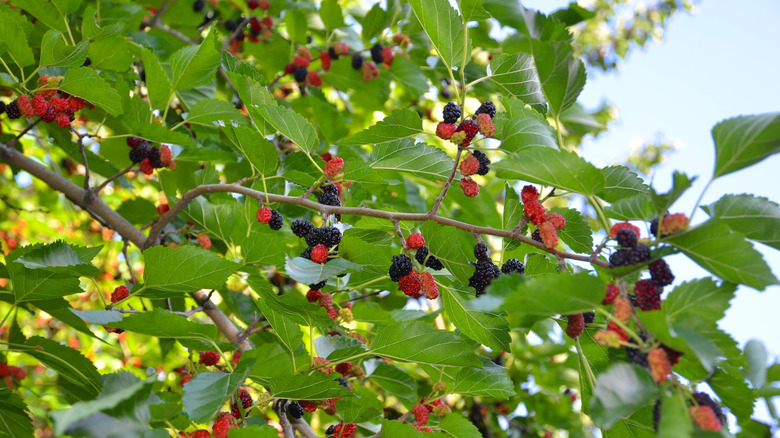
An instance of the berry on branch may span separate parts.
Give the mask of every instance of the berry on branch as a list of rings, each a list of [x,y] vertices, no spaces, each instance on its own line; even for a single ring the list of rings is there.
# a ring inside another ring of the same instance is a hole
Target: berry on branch
[[[324,172],[325,176],[329,177],[333,177],[340,173],[344,165],[343,158],[335,157],[328,161],[324,167]]]
[[[468,197],[476,197],[479,193],[479,187],[477,183],[472,179],[468,177],[463,177],[460,182],[460,186],[463,191],[464,195]]]
[[[408,236],[406,240],[406,245],[408,249],[417,249],[421,248],[425,245],[425,241],[423,236],[419,233],[413,233]]]

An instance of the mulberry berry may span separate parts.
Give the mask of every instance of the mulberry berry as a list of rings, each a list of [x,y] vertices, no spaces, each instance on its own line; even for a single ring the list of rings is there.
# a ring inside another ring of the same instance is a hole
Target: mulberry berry
[[[651,373],[657,383],[662,383],[666,381],[671,373],[671,366],[666,352],[661,348],[654,348],[648,353],[647,358]]]
[[[319,228],[318,238],[320,243],[324,244],[327,248],[333,248],[341,242],[342,236],[341,232],[337,228],[332,226],[327,227]]]
[[[480,169],[480,164],[478,159],[475,156],[471,155],[465,159],[461,162],[460,167],[460,171],[463,176],[469,176],[477,174]]]
[[[235,428],[236,426],[230,417],[233,414],[225,412],[226,413],[222,413],[214,423],[212,427],[212,432],[215,438],[228,438],[228,433],[230,428]]]
[[[34,115],[38,117],[41,117],[46,114],[48,105],[45,98],[41,94],[36,94],[32,100],[32,104]]]
[[[355,53],[352,58],[351,64],[352,68],[356,70],[360,70],[362,66],[364,61],[363,57],[359,53]]]
[[[318,371],[324,374],[329,375],[333,372],[333,368],[330,361],[325,358],[321,357],[314,357],[313,360],[313,366],[317,367],[317,371]]]
[[[479,187],[477,183],[472,179],[468,177],[463,177],[460,182],[460,186],[463,191],[464,195],[468,197],[476,197],[479,193]]]
[[[642,244],[637,244],[629,250],[627,263],[630,265],[633,265],[645,262],[649,260],[651,255],[650,249],[646,245]]]
[[[370,51],[371,57],[374,63],[379,64],[383,62],[382,52],[384,48],[382,44],[380,43],[376,43],[375,45],[371,47]]]
[[[546,220],[551,223],[552,223],[556,230],[564,229],[566,223],[565,218],[559,214],[555,213],[546,213]]]
[[[16,99],[6,106],[6,111],[9,119],[13,120],[21,118],[21,112],[18,106],[18,103]]]
[[[210,249],[212,245],[212,243],[208,235],[204,234],[199,234],[197,238],[198,243],[200,247],[206,250]]]
[[[697,404],[701,406],[706,406],[710,407],[713,411],[715,415],[724,426],[727,420],[726,416],[723,412],[722,407],[707,394],[702,392],[697,392],[692,395]]]
[[[337,378],[333,380],[335,381],[345,388],[349,390],[350,386],[348,382],[345,378]],[[349,310],[347,309],[341,309],[344,310]]]
[[[435,270],[439,270],[443,268],[440,261],[435,257],[431,255],[429,257],[429,247],[423,246],[416,251],[415,258],[420,264],[426,266]]]
[[[319,87],[322,86],[322,80],[317,71],[313,70],[312,70],[308,72],[307,79],[307,83],[311,86],[315,87]]]
[[[379,76],[379,71],[377,65],[372,61],[367,61],[363,63],[363,64],[360,70],[364,81],[370,81],[375,78]]]
[[[341,206],[341,202],[338,195],[334,194],[330,192],[323,192],[318,198],[318,202],[321,204],[331,206]]]
[[[523,204],[524,213],[530,222],[535,225],[539,226],[546,221],[546,213],[545,209],[542,204],[537,201],[530,201]]]
[[[423,272],[418,275],[421,286],[421,290],[423,294],[427,299],[432,300],[437,299],[439,295],[438,288],[437,284],[433,276],[428,272]]]
[[[160,160],[164,167],[170,164],[172,160],[172,152],[169,146],[167,145],[161,145],[160,149],[159,150]]]
[[[350,423],[345,424],[343,423],[339,423],[334,427],[333,434],[333,438],[352,438],[356,431],[356,424]]]
[[[423,425],[427,424],[428,420],[429,414],[428,408],[422,404],[418,404],[413,407],[412,411],[415,417],[416,425]]]
[[[576,313],[578,314],[568,315],[567,318],[567,325],[565,331],[568,336],[573,339],[577,339],[584,331],[584,317],[582,313]]]
[[[478,296],[482,295],[487,287],[493,279],[499,277],[500,271],[496,265],[489,259],[484,259],[472,264],[475,268],[475,272],[469,279],[469,286],[474,287]]]
[[[310,302],[318,302],[322,296],[322,294],[320,290],[316,290],[310,289],[307,293],[306,295],[306,299]]]
[[[637,305],[644,311],[657,310],[661,308],[660,292],[661,292],[651,280],[641,280],[636,283],[634,291],[636,298]]]
[[[336,365],[335,367],[335,371],[343,375],[349,375],[352,367],[352,363],[350,362],[343,362],[341,363]]]
[[[489,165],[491,164],[491,160],[482,152],[478,150],[474,150],[472,154],[479,162],[479,168],[477,174],[484,176],[489,172]]]
[[[535,186],[529,185],[525,185],[521,191],[521,199],[524,204],[535,201],[538,201],[539,193]]]
[[[585,324],[592,324],[595,320],[595,314],[594,310],[589,312],[584,312],[583,315],[584,320]]]
[[[606,284],[606,293],[604,298],[602,301],[602,305],[611,305],[619,293],[619,289],[616,285],[612,284]]]
[[[192,8],[194,12],[201,12],[205,6],[205,0],[196,0],[193,4]]]
[[[532,240],[542,243],[542,240],[541,235],[539,229],[537,229],[533,231],[531,236]]]
[[[308,247],[301,253],[300,257],[309,260],[311,260],[311,253],[313,249],[313,247]]]
[[[474,115],[486,114],[492,119],[496,113],[496,107],[492,101],[484,101],[476,111]]]
[[[245,416],[249,415],[248,409],[252,406],[252,399],[250,394],[246,390],[242,389],[239,392],[239,399],[241,402],[242,407],[245,411]],[[241,417],[239,408],[237,403],[231,403],[231,412],[233,417],[237,419]]]
[[[149,157],[152,149],[148,142],[142,140],[137,146],[130,150],[129,155],[130,160],[134,163],[139,163],[145,159]]]
[[[49,106],[46,113],[42,116],[42,120],[46,123],[50,123],[56,120],[57,113],[53,107]]]
[[[294,234],[299,237],[305,237],[309,231],[315,228],[309,221],[299,220],[294,220],[291,225],[291,229]],[[268,219],[270,221],[270,213]]]
[[[189,438],[210,438],[212,437],[211,433],[206,430],[202,429],[193,432],[189,434]]]
[[[306,81],[308,73],[308,69],[305,67],[296,67],[293,73],[295,80],[300,83],[304,83]]]
[[[338,157],[334,157],[325,164],[324,168],[324,172],[325,176],[329,177],[333,177],[340,173],[344,165],[343,159]]]
[[[272,217],[272,210],[267,207],[264,206],[259,209],[258,210],[256,215],[257,219],[258,222],[262,224],[268,224],[270,221]]]
[[[1,101],[0,102],[0,114],[3,114],[6,110],[6,106],[5,102]]]
[[[665,286],[671,284],[674,280],[675,277],[672,273],[667,263],[663,259],[659,259],[649,265],[649,269],[652,281],[659,286]]]
[[[270,229],[275,230],[279,230],[282,228],[284,221],[282,214],[276,210],[272,210],[271,213],[272,215],[269,224]]]
[[[287,405],[287,412],[292,418],[297,419],[302,418],[305,413],[304,408],[297,402],[293,401]]]
[[[410,258],[403,254],[393,255],[391,266],[389,270],[389,275],[392,281],[397,282],[399,281],[401,277],[405,276],[411,273],[413,268],[412,262]]]
[[[486,244],[482,243],[478,243],[474,248],[473,252],[475,256],[478,261],[487,260],[491,260],[489,256],[488,255],[488,248]]]
[[[510,259],[505,262],[501,268],[501,272],[504,274],[509,274],[513,272],[517,273],[521,275],[524,274],[524,270],[525,268],[524,264],[517,259]]]
[[[671,214],[665,216],[662,222],[661,229],[660,231],[662,236],[667,236],[677,232],[683,230],[687,227],[689,220],[685,214],[681,213]]]
[[[419,233],[413,233],[408,236],[406,240],[406,245],[408,249],[419,249],[425,246],[425,241],[423,236]]]
[[[338,59],[339,54],[340,55],[347,55],[349,52],[349,48],[348,44],[342,41],[335,41],[332,46],[335,54],[338,55],[333,59]]]
[[[69,109],[69,105],[68,100],[60,97],[52,97],[49,101],[49,105],[57,112],[63,112]]]
[[[165,165],[162,161],[160,154],[160,151],[158,147],[152,147],[148,157],[153,168],[157,169],[165,167]]]
[[[323,244],[318,244],[312,249],[311,256],[311,261],[317,263],[326,263],[328,256],[328,248]]]
[[[320,235],[322,228],[317,228],[312,226],[308,233],[304,236],[307,246],[313,247],[318,244],[323,243]]]
[[[398,281],[400,289],[408,296],[412,296],[418,294],[421,290],[421,284],[418,277],[417,273],[413,271],[408,274],[404,276],[400,277]]]
[[[17,102],[20,111],[22,115],[26,118],[30,118],[34,117],[35,112],[33,108],[32,104],[28,96],[23,95],[18,97]]]
[[[612,226],[609,232],[609,236],[612,238],[616,238],[619,231],[623,229],[629,229],[634,231],[637,237],[641,236],[639,228],[627,222],[622,222],[616,224]]]
[[[440,122],[437,126],[436,131],[436,135],[440,138],[446,140],[450,140],[455,132],[457,126],[453,123]]]
[[[315,403],[311,401],[307,400],[300,400],[298,402],[305,412],[311,413],[315,411],[316,411],[317,407]]]
[[[310,64],[310,54],[309,57],[303,56],[295,56],[293,59],[292,63],[294,67],[302,67],[307,68]]]
[[[456,131],[450,136],[450,141],[455,144],[460,146],[467,147],[470,145],[470,141],[466,143],[466,133],[462,131],[458,131],[456,127]]]
[[[644,368],[649,368],[649,364],[648,362],[647,355],[640,350],[636,348],[626,346],[625,350],[627,359],[631,363],[635,364]],[[635,345],[635,341],[631,340],[630,344]]]
[[[55,121],[56,119],[56,124],[61,128],[68,128],[70,125],[71,119],[70,115],[66,112],[64,112],[57,115]]]
[[[618,231],[616,236],[616,240],[618,244],[622,247],[627,248],[632,248],[637,245],[638,241],[638,237],[636,233],[632,229],[628,228],[623,228]]]
[[[206,366],[213,366],[217,364],[220,360],[220,355],[215,351],[206,351],[200,353],[199,363]]]
[[[629,264],[628,262],[629,250],[625,249],[619,249],[610,255],[609,259],[610,267],[613,268],[618,267],[625,266]]]
[[[147,141],[143,139],[138,137],[132,136],[127,138],[126,143],[129,147],[134,148],[143,142]]]
[[[86,104],[86,101],[78,97],[72,96],[69,99],[69,106],[71,111],[75,112],[80,110],[83,109]]]
[[[558,239],[557,232],[553,224],[549,221],[545,221],[539,226],[539,230],[542,241],[546,248],[550,249],[554,249],[558,244]]]
[[[461,116],[461,109],[458,104],[453,102],[448,102],[445,106],[442,113],[444,123],[452,124],[456,123]]]
[[[471,119],[466,119],[459,125],[456,131],[462,131],[466,133],[466,140],[470,145],[470,142],[476,135],[479,131],[479,127],[475,121]],[[461,146],[465,147],[468,145],[463,145]]]
[[[382,63],[383,63],[387,66],[391,65],[394,58],[392,47],[388,46],[381,51]]]
[[[125,286],[119,286],[111,293],[110,299],[112,303],[116,303],[123,300],[127,298],[129,294],[129,289]]]
[[[323,71],[327,71],[331,68],[332,60],[332,59],[329,53],[325,51],[321,51],[320,54],[321,67]]]
[[[481,114],[476,117],[476,123],[478,127],[479,133],[486,137],[492,137],[495,133],[495,127],[491,118],[486,114]]]
[[[699,406],[693,406],[689,408],[690,415],[700,430],[720,432],[722,428],[722,425],[712,408],[708,406],[701,405]]]
[[[619,296],[614,299],[613,305],[613,315],[615,319],[623,323],[627,323],[629,320],[633,312],[633,307],[630,300],[623,296]]]

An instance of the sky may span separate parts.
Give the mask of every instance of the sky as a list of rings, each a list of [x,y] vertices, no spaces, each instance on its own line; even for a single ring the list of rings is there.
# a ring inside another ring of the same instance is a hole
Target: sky
[[[582,152],[585,158],[600,165],[624,162],[630,153],[632,139],[652,140],[658,137],[677,141],[681,146],[650,176],[655,187],[663,191],[669,188],[673,170],[700,176],[693,187],[672,207],[672,211],[690,214],[712,171],[715,159],[711,128],[721,120],[739,115],[761,114],[780,111],[780,55],[780,34],[777,30],[780,7],[778,0],[755,0],[740,2],[711,0],[699,2],[694,14],[680,13],[668,24],[663,41],[632,52],[617,72],[590,71],[580,102],[588,108],[595,108],[605,99],[618,108],[620,116],[609,132],[586,145]],[[740,286],[720,327],[734,337],[742,347],[749,339],[759,339],[767,346],[771,363],[780,359],[780,338],[773,324],[780,308],[780,286],[771,286],[762,292]],[[704,196],[702,206],[714,202],[724,194],[750,193],[780,202],[780,154],[758,164],[715,180]],[[677,278],[675,283],[710,275],[682,254],[667,259]],[[755,244],[776,275],[780,277],[780,252],[766,246]],[[569,2],[555,0],[525,0],[522,5],[547,13]],[[702,210],[694,216],[694,224],[708,218]],[[766,412],[763,403],[758,402],[756,415],[764,416]]]

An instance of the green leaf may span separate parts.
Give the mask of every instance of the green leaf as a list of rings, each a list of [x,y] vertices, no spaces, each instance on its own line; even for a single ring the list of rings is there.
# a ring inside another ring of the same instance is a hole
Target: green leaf
[[[463,247],[460,239],[459,232],[450,228],[431,222],[425,222],[420,229],[422,234],[425,236],[430,253],[438,258],[450,273],[452,273],[462,284],[468,284],[468,280],[474,272],[474,268],[469,264],[469,260]]]
[[[657,214],[650,198],[644,195],[639,195],[619,200],[611,205],[604,208],[604,214],[608,217],[624,221],[633,220],[648,220],[656,216]]]
[[[80,318],[90,323],[103,325],[115,322],[122,321],[123,316],[120,312],[112,310],[92,311],[79,310],[70,308],[69,310]]]
[[[69,427],[93,415],[109,409],[115,408],[125,401],[132,400],[143,388],[150,388],[155,381],[155,377],[153,376],[144,381],[134,378],[134,383],[111,393],[101,393],[97,399],[93,400],[75,403],[68,409],[52,412],[55,433],[60,434],[66,433]]]
[[[390,18],[386,12],[381,7],[378,3],[375,3],[362,19],[360,23],[362,28],[361,34],[363,41],[368,41],[372,39],[386,27]]]
[[[574,153],[545,147],[523,148],[522,153],[516,154],[493,165],[498,177],[506,179],[519,179],[549,186],[582,194],[586,196],[592,196],[599,192],[606,185],[606,179],[599,169]]]
[[[584,87],[586,80],[585,66],[582,60],[573,56],[573,47],[567,42],[560,41],[552,42],[545,42],[533,39],[533,56],[542,90],[548,102],[552,115],[556,116],[576,102],[578,96]]]
[[[529,147],[546,147],[557,148],[557,142],[552,129],[546,122],[540,121],[532,117],[521,116],[508,118],[507,117],[495,118],[497,136],[501,141],[500,148],[512,152],[518,152]]]
[[[736,285],[725,282],[719,286],[712,278],[703,278],[683,283],[676,287],[666,298],[664,302],[664,311],[671,322],[681,321],[694,316],[710,321],[714,323],[722,319],[730,305],[730,301],[734,296],[736,289]]]
[[[436,434],[417,432],[413,426],[400,421],[383,419],[382,426],[380,433],[380,438],[421,438],[425,437],[440,438],[435,436]]]
[[[369,128],[354,135],[345,140],[344,144],[351,145],[357,145],[372,144],[378,146],[390,142],[410,137],[414,137],[424,132],[422,126],[422,121],[418,113],[412,109],[401,109],[393,112],[393,113]]]
[[[743,284],[762,291],[767,285],[778,284],[778,280],[773,274],[761,255],[740,235],[733,232],[728,226],[714,219],[710,220],[683,233],[674,235],[666,239],[668,243],[679,249],[700,266],[722,279],[734,283]]]
[[[490,63],[491,74],[489,78],[507,94],[519,99],[541,113],[545,112],[547,102],[541,86],[539,77],[532,57],[524,53],[517,54],[503,54],[495,57]]]
[[[97,20],[97,13],[96,8],[90,5],[85,8],[83,15],[82,28],[82,37],[86,40],[108,39],[118,35],[124,28],[124,23],[117,23],[103,27],[100,26]]]
[[[347,127],[344,118],[335,105],[327,101],[324,97],[320,98],[309,94],[300,101],[310,104],[312,113],[316,115],[315,122],[326,143],[335,143],[342,139],[347,133]],[[346,150],[339,150],[340,154]]]
[[[619,362],[597,377],[596,384],[590,408],[589,414],[595,423],[605,428],[610,428],[619,420],[646,404],[658,393],[658,387],[655,381],[648,371],[637,366]]]
[[[516,190],[508,183],[505,185],[504,208],[502,218],[502,228],[505,230],[512,230],[517,227],[524,216],[524,212],[520,197]],[[506,238],[502,238],[502,245],[505,251],[510,251],[516,248],[520,245],[520,242],[514,239]]]
[[[161,291],[180,292],[191,292],[202,289],[216,289],[222,286],[230,274],[236,270],[241,265],[227,260],[212,252],[191,246],[185,246],[174,249],[161,247],[150,248],[144,251],[144,257],[146,268],[144,272],[144,287]]]
[[[491,289],[497,291],[497,295],[506,297],[501,309],[510,312],[518,312],[522,314],[544,316],[579,313],[594,309],[600,304],[604,297],[605,284],[601,279],[586,272],[582,272],[573,275],[551,274],[537,276],[524,280],[518,276],[502,276],[494,280],[488,288],[488,294]]]
[[[615,165],[609,167],[603,168],[602,171],[606,179],[606,184],[602,190],[596,194],[607,202],[614,203],[624,199],[642,195],[645,196],[649,193],[649,188],[637,174],[625,166]]]
[[[221,57],[217,49],[216,28],[212,27],[207,37],[198,46],[186,46],[178,50],[172,54],[169,60],[171,70],[172,82],[172,90],[179,91],[187,90],[211,83],[214,80],[216,71],[221,61]]]
[[[119,94],[103,79],[91,68],[83,67],[68,69],[62,82],[59,87],[60,90],[83,99],[103,109],[112,116],[116,117],[123,113]]]
[[[339,415],[344,423],[360,423],[382,417],[383,413],[383,403],[374,392],[363,386],[356,386],[354,390],[356,397],[351,397],[343,398],[336,403],[336,407]]]
[[[253,170],[262,175],[270,176],[274,175],[279,164],[279,154],[275,146],[266,140],[256,129],[246,126],[230,126],[223,129],[232,146],[242,154],[249,162],[252,166]]]
[[[392,76],[396,84],[406,88],[411,95],[424,95],[429,89],[429,84],[427,78],[418,65],[403,56],[396,56],[393,60],[389,72]]]
[[[234,105],[227,101],[216,99],[202,99],[197,102],[189,111],[185,120],[187,123],[211,127],[218,126],[225,126],[230,123],[244,123],[246,119]]]
[[[294,375],[307,369],[309,365],[310,358],[302,344],[298,348],[294,350],[295,362],[295,366],[293,366],[293,355],[280,344],[275,342],[261,345],[255,349],[247,351],[242,354],[242,358],[247,357],[247,358],[258,359],[250,374],[250,378],[264,385],[274,378],[284,375]]]
[[[165,126],[148,123],[140,123],[132,125],[132,128],[137,137],[143,138],[154,143],[164,143],[175,144],[185,146],[195,146],[195,143],[191,137],[183,133],[172,131]],[[193,149],[185,149],[183,153],[178,156],[177,159],[182,159],[185,154]]]
[[[341,397],[350,397],[355,395],[342,386],[331,377],[318,372],[309,375],[287,376],[282,376],[272,379],[267,386],[270,391],[273,392],[275,398],[286,398],[296,400],[320,400]]]
[[[348,269],[355,270],[361,270],[360,266],[340,258],[334,259],[324,264],[316,263],[300,257],[290,258],[288,256],[285,266],[285,271],[290,277],[299,282],[306,284],[312,284],[317,283],[343,273]]]
[[[289,312],[286,308],[278,306],[270,306],[274,303],[273,298],[268,297],[264,300],[257,300],[256,303],[263,315],[268,321],[281,343],[288,351],[293,352],[302,344],[303,336],[299,325],[295,317],[297,314],[293,312]]]
[[[370,375],[371,381],[376,384],[382,389],[397,398],[408,408],[410,408],[417,403],[418,399],[417,392],[417,382],[405,371],[399,367],[382,361]]]
[[[217,339],[218,331],[216,326],[209,324],[204,324],[191,321],[184,317],[162,309],[156,309],[149,311],[127,315],[120,321],[107,323],[106,325],[142,334],[163,338],[173,338],[188,348],[201,351],[213,349],[213,342]]]
[[[673,181],[672,188],[665,194],[657,194],[654,189],[651,188],[651,197],[657,213],[660,212],[667,211],[681,195],[691,187],[696,178],[697,177],[692,178],[683,173],[675,171],[673,174]]]
[[[410,0],[409,2],[417,18],[448,71],[455,67],[463,67],[465,33],[463,23],[457,12],[447,0]]]
[[[740,195],[725,195],[716,202],[703,208],[710,216],[729,226],[733,230],[742,234],[749,239],[759,242],[774,248],[780,250],[780,205],[766,198],[747,194]]]
[[[277,238],[274,231],[267,228],[258,230],[260,224],[255,222],[249,236],[246,237],[243,241],[239,241],[241,248],[241,253],[244,258],[244,264],[265,265],[281,265],[285,259],[287,247],[285,241]]]
[[[184,209],[185,217],[190,221],[227,243],[237,244],[247,238],[247,222],[243,215],[242,207],[237,202],[231,201],[215,205],[203,198],[197,198]]]
[[[314,340],[314,345],[317,356],[325,358],[332,362],[338,362],[361,354],[367,351],[367,347],[362,341],[344,336],[334,336],[328,335],[319,337]]]
[[[341,8],[338,3],[338,0],[322,0],[319,13],[325,27],[329,30],[333,30],[345,26]]]
[[[670,325],[670,331],[683,340],[691,351],[693,351],[696,356],[707,371],[711,371],[715,369],[718,360],[723,354],[716,344],[705,335],[685,325],[687,322]]]
[[[131,199],[122,202],[116,212],[135,225],[145,225],[158,218],[158,214],[155,205],[150,201],[146,199],[138,197],[138,198]]]
[[[43,37],[41,44],[40,67],[52,66],[61,67],[79,67],[83,65],[86,59],[89,48],[89,41],[83,41],[74,47],[67,46],[62,39],[62,33],[50,29]]]
[[[507,399],[516,395],[513,382],[509,377],[505,368],[496,365],[491,362],[484,365],[484,368],[472,368],[468,367],[460,369],[454,379],[455,382],[450,391],[464,396],[475,397],[487,397],[499,399]]]
[[[409,138],[397,141],[377,145],[374,149],[368,163],[373,170],[386,170],[406,172],[418,177],[435,180],[446,180],[454,164],[452,159],[443,151],[433,146],[422,143],[416,143]]]
[[[485,0],[461,0],[459,3],[460,12],[464,23],[476,20],[485,20],[491,18],[491,16],[484,9],[482,5]]]
[[[3,23],[4,31],[0,33],[0,42],[4,43],[8,56],[17,64],[22,67],[32,65],[35,61],[27,36],[20,23],[11,18],[13,13],[0,10],[0,19]],[[23,7],[25,6],[17,2],[17,5]],[[37,18],[40,16],[34,16]]]
[[[392,315],[387,311],[383,309],[377,304],[359,301],[354,303],[352,310],[354,320],[366,322],[379,325],[387,325],[396,322]]]
[[[0,412],[2,412],[2,421],[0,421],[0,436],[6,436],[12,438],[31,438],[35,435],[31,417],[27,414],[28,408],[24,401],[15,393],[3,385],[0,389]]]
[[[481,362],[472,352],[471,348],[452,332],[434,329],[430,326],[418,321],[402,322],[378,328],[376,336],[373,340],[371,354],[402,362],[412,362],[436,365],[474,366],[480,366]]]
[[[707,381],[707,382],[721,400],[723,405],[729,409],[741,422],[749,419],[753,413],[755,401],[755,395],[754,391],[750,389],[742,376],[737,377],[726,372],[723,368],[718,368]]]
[[[451,289],[441,294],[442,305],[451,321],[463,334],[495,351],[508,351],[511,340],[508,322],[500,316],[484,312],[475,311],[468,308],[468,301],[456,291]]]
[[[51,2],[44,0],[21,0],[15,2],[17,6],[27,11],[34,17],[50,28],[63,32],[67,32],[66,20],[64,20],[62,15],[56,8],[52,7]]]
[[[23,352],[36,358],[44,365],[58,372],[61,380],[61,386],[65,389],[63,384],[67,381],[67,391],[79,400],[90,400],[95,398],[101,390],[102,386],[98,372],[94,364],[77,350],[68,347],[53,341],[37,336],[28,339],[24,344],[30,348]]]
[[[256,360],[242,360],[232,373],[202,372],[184,386],[182,401],[185,412],[191,420],[197,423],[204,423],[213,417],[227,400],[236,392],[249,374]]]
[[[308,154],[315,152],[320,144],[316,131],[310,122],[294,111],[280,106],[264,105],[260,105],[256,109],[268,123],[280,132]],[[245,102],[245,105],[250,105]]]
[[[82,259],[71,246],[61,241],[56,242],[38,247],[16,259],[15,262],[23,265],[28,269],[41,269],[52,272],[77,276],[93,277],[102,274],[102,270],[97,268],[87,261]]]
[[[49,270],[35,269],[27,269],[22,263],[16,263],[17,259],[34,250],[44,246],[38,243],[38,245],[22,247],[12,252],[6,257],[7,269],[13,285],[14,298],[16,303],[28,301],[49,299],[53,297],[60,297],[82,291],[78,278],[70,274],[57,273]]]
[[[252,79],[260,85],[265,85],[266,81],[263,75],[258,72],[255,68],[246,61],[240,60],[227,51],[223,51],[221,63],[223,67],[226,71],[245,76]]]
[[[744,353],[747,358],[748,363],[748,367],[745,373],[747,378],[751,383],[754,388],[759,388],[763,386],[766,381],[767,373],[767,368],[768,354],[766,348],[762,342],[752,338],[744,347]]]
[[[465,418],[459,413],[451,413],[447,415],[440,421],[439,426],[443,431],[455,438],[481,438],[483,435],[471,421]]]
[[[264,136],[276,132],[265,120],[264,115],[258,110],[265,105],[277,105],[276,99],[272,96],[263,83],[248,76],[231,72],[227,72],[228,76],[236,88],[243,103],[250,117]]]
[[[256,424],[240,428],[230,428],[228,434],[228,438],[278,438],[278,431],[273,426],[267,425],[262,426]]]
[[[661,399],[661,404],[660,419],[658,423],[658,437],[667,438],[681,438],[690,437],[693,429],[685,402],[681,399],[679,394],[664,394]]]
[[[713,179],[733,172],[752,165],[775,153],[780,152],[780,113],[769,113],[761,115],[741,116],[725,120],[714,126],[712,133],[715,146],[716,158],[713,175]]]
[[[559,214],[564,217],[566,224],[564,228],[556,232],[559,237],[572,251],[578,253],[591,253],[593,250],[593,238],[590,226],[585,218],[579,211],[569,208],[554,207],[550,211]]]

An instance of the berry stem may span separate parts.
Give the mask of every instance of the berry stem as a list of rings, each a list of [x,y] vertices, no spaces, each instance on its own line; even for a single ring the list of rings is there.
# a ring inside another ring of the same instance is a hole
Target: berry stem
[[[705,194],[711,185],[714,179],[710,179],[703,189],[696,202],[695,203],[693,208],[689,216],[689,223],[693,223],[692,221],[695,214],[698,211],[700,203],[701,203]],[[662,221],[662,219],[659,219],[659,228]],[[663,218],[663,214],[659,214],[659,218]],[[661,234],[659,231],[659,237]]]
[[[626,334],[633,338],[637,343],[640,349],[646,348],[644,341],[630,328],[625,324],[614,317],[611,313],[600,307],[596,307],[595,311],[607,317],[611,321],[626,332]]]
[[[41,67],[40,66],[34,70],[27,78],[24,78],[23,70],[22,73],[22,78],[23,80],[21,84],[19,85],[22,87],[24,87],[29,80],[39,72]],[[67,45],[67,40],[66,43]]]
[[[448,190],[449,189],[457,171],[460,158],[462,154],[463,150],[459,147],[456,154],[453,167],[451,170],[447,180],[442,188],[442,191],[441,191],[429,213],[430,216],[435,216]]]

